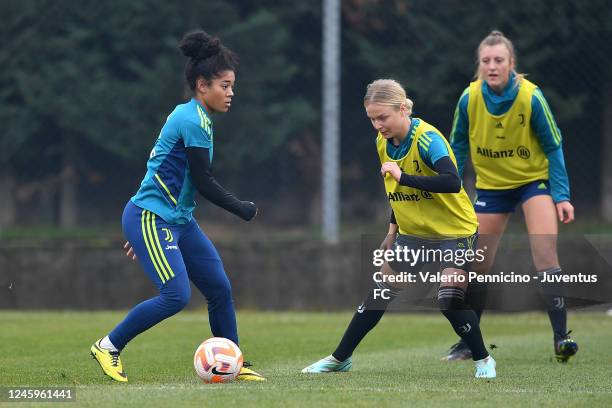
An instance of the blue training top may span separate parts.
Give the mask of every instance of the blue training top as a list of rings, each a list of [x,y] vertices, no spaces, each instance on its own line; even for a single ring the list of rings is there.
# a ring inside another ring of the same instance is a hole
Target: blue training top
[[[552,198],[555,203],[570,200],[570,191],[569,182],[563,155],[561,139],[556,140],[554,136],[556,130],[561,135],[552,115],[549,106],[539,87],[534,93],[531,103],[532,113],[530,123],[536,135],[549,162],[549,176]],[[460,176],[462,175],[469,148],[469,123],[467,109],[469,98],[469,86],[461,96],[457,105],[450,138],[451,147],[456,157]],[[516,76],[513,72],[509,81],[502,94],[498,95],[483,81],[482,91],[487,109],[492,115],[502,115],[510,109],[518,93],[519,87],[515,86]]]
[[[193,98],[188,102],[177,106],[168,117],[152,150],[147,165],[147,172],[138,191],[131,199],[135,205],[155,213],[168,223],[175,224],[185,224],[190,221],[196,204],[194,200],[195,189],[192,183],[186,153],[186,147],[208,148],[210,161],[212,164],[213,152],[213,132],[212,123],[203,105]]]

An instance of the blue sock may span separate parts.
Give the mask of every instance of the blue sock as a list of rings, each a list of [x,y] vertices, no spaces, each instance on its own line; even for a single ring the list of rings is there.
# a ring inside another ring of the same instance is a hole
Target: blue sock
[[[188,279],[186,274],[181,274],[170,280],[161,288],[160,295],[145,301],[135,306],[127,315],[122,322],[115,327],[109,335],[109,339],[117,349],[122,350],[128,342],[141,333],[165,319],[177,313],[185,307],[189,301],[191,292]]]

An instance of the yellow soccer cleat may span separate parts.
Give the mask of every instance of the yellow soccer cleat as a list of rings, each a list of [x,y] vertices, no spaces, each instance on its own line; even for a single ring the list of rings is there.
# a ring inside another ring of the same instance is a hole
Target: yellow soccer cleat
[[[123,370],[121,361],[118,350],[117,352],[110,351],[101,347],[100,343],[102,339],[100,339],[91,346],[91,355],[98,363],[106,375],[119,382],[128,382],[127,376]]]
[[[236,378],[236,380],[241,381],[265,381],[267,379],[260,374],[249,368],[252,364],[245,361],[242,368],[241,368],[240,372]]]

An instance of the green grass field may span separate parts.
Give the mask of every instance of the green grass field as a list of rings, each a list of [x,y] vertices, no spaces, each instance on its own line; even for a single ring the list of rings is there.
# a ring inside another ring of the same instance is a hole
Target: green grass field
[[[145,406],[149,407],[218,406],[428,406],[612,406],[612,318],[602,313],[581,313],[570,316],[570,325],[581,348],[578,356],[565,366],[551,360],[552,341],[548,322],[544,314],[485,315],[483,328],[486,342],[499,346],[492,352],[498,363],[498,378],[492,381],[474,380],[472,362],[443,363],[438,359],[455,339],[446,320],[440,315],[387,314],[356,351],[352,373],[305,376],[299,372],[301,368],[332,351],[350,318],[351,313],[275,313],[241,312],[238,316],[242,349],[247,359],[255,363],[255,369],[268,377],[266,383],[240,383],[205,385],[198,381],[192,366],[192,356],[198,344],[210,335],[206,312],[182,312],[135,339],[124,351],[122,357],[130,382],[126,384],[114,383],[104,375],[88,354],[91,343],[112,328],[125,314],[119,312],[4,312],[0,313],[0,386],[75,386],[77,403],[68,406]]]

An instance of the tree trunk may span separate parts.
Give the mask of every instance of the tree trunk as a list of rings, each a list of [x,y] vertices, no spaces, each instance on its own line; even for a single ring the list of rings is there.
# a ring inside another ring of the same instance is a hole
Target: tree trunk
[[[601,205],[602,215],[605,221],[612,224],[612,86],[607,89],[605,101],[605,106],[603,112],[603,130],[602,163],[602,184]]]
[[[2,197],[0,200],[0,228],[11,226],[15,225],[16,217],[15,188],[15,178],[13,174],[10,170],[0,171],[0,197]]]
[[[63,165],[61,173],[60,182],[59,224],[61,228],[70,228],[77,226],[78,212],[77,194],[78,184],[78,178],[76,168],[75,160],[77,152],[75,139],[73,135],[64,136],[63,147]]]

